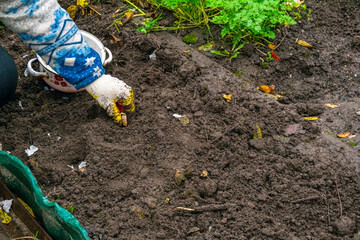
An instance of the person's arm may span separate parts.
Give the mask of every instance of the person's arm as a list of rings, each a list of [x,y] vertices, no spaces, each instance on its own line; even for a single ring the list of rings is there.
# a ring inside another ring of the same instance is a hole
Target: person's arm
[[[133,97],[132,91],[130,87],[120,80],[104,74],[105,72],[99,55],[95,50],[91,49],[66,11],[58,4],[57,0],[0,0],[0,19],[7,27],[19,35],[22,40],[26,43],[50,66],[59,74],[78,89],[85,88],[98,102],[116,122],[121,122],[122,105],[126,105],[131,99],[131,107],[126,108],[134,110]]]
[[[25,42],[50,66],[71,84],[75,85],[76,89],[83,88],[97,79],[104,74],[104,70],[102,66],[101,60],[98,53],[90,48],[80,33],[76,25],[70,18],[67,12],[61,8],[56,0],[0,0],[0,17],[2,21],[6,26],[19,35],[21,39]]]

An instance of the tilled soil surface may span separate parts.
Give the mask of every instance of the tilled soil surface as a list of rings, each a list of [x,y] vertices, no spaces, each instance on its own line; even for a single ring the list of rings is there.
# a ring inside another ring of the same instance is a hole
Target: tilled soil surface
[[[22,76],[27,63],[35,54],[7,29],[0,30],[1,45],[15,58],[20,75],[16,99],[0,109],[0,142],[5,150],[18,157],[31,169],[48,198],[65,207],[73,205],[75,216],[86,229],[91,239],[161,239],[360,239],[360,156],[359,152],[360,118],[356,113],[360,106],[360,39],[359,2],[354,0],[334,1],[310,1],[306,3],[312,11],[309,21],[303,19],[295,26],[281,32],[275,42],[283,41],[276,51],[281,61],[271,62],[267,70],[255,66],[262,54],[249,44],[239,57],[231,62],[197,50],[181,42],[181,35],[172,35],[168,33],[144,34],[137,32],[133,23],[126,24],[118,34],[113,28],[106,29],[113,21],[112,15],[121,3],[112,1],[95,3],[103,17],[99,21],[96,15],[79,17],[76,22],[80,28],[96,35],[113,53],[114,61],[106,67],[107,72],[124,80],[134,88],[137,114],[127,128],[118,127],[86,92],[67,94],[46,90],[42,79]],[[278,101],[255,89],[263,84],[276,84],[276,91],[285,95]],[[312,43],[315,48],[309,49],[295,44],[296,38]],[[24,151],[32,144],[40,149],[29,158]],[[189,124],[184,124],[173,116],[174,112],[189,117]],[[336,134],[350,132],[357,137],[343,140],[336,138]],[[87,164],[85,172],[77,170],[77,165],[84,160]],[[221,97],[225,92],[233,95],[231,102],[227,102]],[[337,104],[338,108],[332,109],[325,107],[325,103]],[[66,8],[74,1],[60,1],[61,5]],[[148,56],[156,50],[156,60],[150,60]],[[320,117],[315,121],[304,120],[309,116]],[[121,43],[113,41],[112,32],[120,39]],[[191,208],[198,211],[188,211],[177,207]],[[205,169],[207,176],[200,177]],[[176,172],[181,174],[174,181]]]

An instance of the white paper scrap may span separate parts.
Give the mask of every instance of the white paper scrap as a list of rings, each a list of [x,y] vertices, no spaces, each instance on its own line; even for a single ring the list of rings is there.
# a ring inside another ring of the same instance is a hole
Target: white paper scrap
[[[8,213],[9,213],[10,209],[11,208],[13,199],[9,200],[4,200],[0,202],[0,205],[5,212]]]
[[[80,169],[87,167],[86,166],[86,162],[81,162],[78,167]]]
[[[150,56],[149,54],[149,59],[152,60],[156,60],[156,55],[155,51],[156,53],[156,49]]]
[[[25,150],[26,154],[29,156],[33,155],[37,150],[38,152],[38,148],[36,146],[32,145],[31,144],[30,148]]]

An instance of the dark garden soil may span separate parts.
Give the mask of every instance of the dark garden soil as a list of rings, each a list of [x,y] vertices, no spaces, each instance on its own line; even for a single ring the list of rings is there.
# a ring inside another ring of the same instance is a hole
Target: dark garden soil
[[[79,27],[98,36],[114,55],[114,61],[106,67],[108,73],[123,79],[133,87],[136,99],[137,115],[126,129],[117,126],[87,93],[67,94],[44,90],[45,85],[41,79],[22,76],[27,63],[35,54],[7,29],[0,30],[1,45],[15,58],[20,75],[16,99],[0,109],[0,142],[5,150],[18,157],[31,169],[48,198],[65,207],[73,205],[75,216],[86,229],[91,239],[143,239],[360,239],[360,146],[360,117],[355,113],[360,107],[360,37],[360,8],[358,0],[326,1],[308,0],[307,5],[313,11],[308,22],[305,17],[295,26],[280,32],[275,45],[285,38],[275,52],[282,60],[270,62],[268,70],[254,65],[264,56],[251,45],[247,45],[239,57],[231,62],[184,44],[181,40],[182,34],[157,33],[145,35],[136,31],[134,23],[127,23],[118,34],[114,28],[105,29],[113,22],[112,16],[120,2],[95,3],[103,18],[99,21],[96,15],[81,17],[75,21]],[[285,95],[278,102],[255,88],[263,84],[276,86],[276,91]],[[294,43],[297,37],[314,45],[311,50]],[[186,115],[191,122],[186,125],[171,115],[175,113]],[[350,132],[357,137],[340,141],[335,134]],[[29,158],[24,151],[32,144],[40,149]],[[177,170],[185,175],[179,186],[174,179]],[[87,161],[86,169],[83,173],[76,168],[81,161]],[[231,102],[227,102],[221,97],[225,92],[233,95]],[[195,213],[175,207],[200,208]],[[111,33],[115,33],[122,43],[112,41]],[[157,60],[149,60],[149,55],[156,50]],[[326,103],[339,105],[334,109],[324,107]],[[74,1],[60,1],[64,8]],[[309,116],[320,117],[315,121],[304,120]],[[199,177],[204,169],[209,173],[207,177]],[[253,138],[261,128],[262,138]],[[67,165],[76,166],[72,171]]]

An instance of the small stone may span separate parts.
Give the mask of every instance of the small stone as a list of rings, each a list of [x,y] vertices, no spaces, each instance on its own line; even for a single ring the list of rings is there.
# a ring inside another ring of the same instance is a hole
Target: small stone
[[[266,144],[264,140],[261,138],[257,138],[259,139],[250,139],[249,141],[249,145],[254,148],[258,150],[261,150],[266,148]]]
[[[261,201],[265,201],[267,199],[268,195],[266,192],[262,192],[258,195],[258,199]]]
[[[157,199],[152,197],[148,197],[144,199],[143,200],[143,201],[148,207],[153,209],[157,207]]]
[[[336,220],[333,225],[335,231],[342,235],[346,235],[351,234],[354,229],[355,225],[355,222],[350,218],[346,216],[343,216]]]
[[[199,184],[199,189],[198,189],[200,194],[204,196],[210,197],[210,196],[214,195],[214,194],[217,190],[217,186],[216,182],[211,179],[207,179],[203,181]]]
[[[360,240],[360,230],[358,233],[354,235],[353,240]]]
[[[205,114],[201,111],[198,111],[194,113],[194,117],[200,117],[204,115]]]
[[[199,231],[201,229],[197,227],[194,227],[192,228],[188,231],[188,234],[191,234]]]

